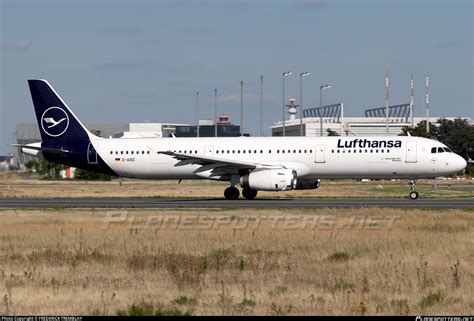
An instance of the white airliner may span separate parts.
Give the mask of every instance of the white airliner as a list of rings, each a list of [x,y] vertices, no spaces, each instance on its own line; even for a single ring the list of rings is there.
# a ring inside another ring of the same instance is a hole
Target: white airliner
[[[440,142],[424,138],[405,136],[374,137],[255,137],[217,138],[103,138],[95,136],[87,130],[54,90],[46,80],[28,80],[41,135],[42,142],[25,145],[16,145],[24,153],[44,158],[50,161],[122,177],[145,179],[209,179],[229,182],[229,186],[224,192],[225,199],[237,199],[241,193],[236,186],[241,185],[243,197],[254,200],[258,191],[277,191],[311,189],[318,188],[322,179],[408,179],[410,187],[409,197],[417,200],[418,194],[415,190],[415,179],[451,175],[465,169],[466,161]],[[44,126],[51,123],[55,126]]]

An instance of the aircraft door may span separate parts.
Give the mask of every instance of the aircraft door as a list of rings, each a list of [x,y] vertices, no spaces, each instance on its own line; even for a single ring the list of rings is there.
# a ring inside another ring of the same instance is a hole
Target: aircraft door
[[[97,152],[95,148],[94,147],[91,142],[89,142],[87,150],[87,158],[88,164],[96,164],[98,163]]]
[[[315,157],[315,163],[325,163],[325,145],[323,144],[318,144],[317,146],[316,144]]]
[[[415,141],[409,141],[407,142],[406,153],[406,162],[409,163],[416,163],[417,161],[417,142]]]

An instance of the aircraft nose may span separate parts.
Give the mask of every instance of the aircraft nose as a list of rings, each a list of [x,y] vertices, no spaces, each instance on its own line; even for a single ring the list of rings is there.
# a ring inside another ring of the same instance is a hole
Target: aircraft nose
[[[462,157],[458,155],[455,155],[455,159],[453,161],[453,167],[456,172],[460,172],[460,171],[464,170],[464,169],[467,165],[467,164],[466,160]]]

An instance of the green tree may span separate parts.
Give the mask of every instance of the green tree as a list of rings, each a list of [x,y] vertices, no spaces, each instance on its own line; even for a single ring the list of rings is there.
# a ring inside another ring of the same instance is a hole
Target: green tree
[[[462,119],[448,120],[444,118],[440,118],[437,122],[439,125],[437,136],[436,138],[441,142],[448,146],[456,153],[467,159],[471,156],[473,156],[469,154],[474,150],[474,125],[469,124],[467,120]]]
[[[40,163],[36,160],[29,160],[24,164],[28,171],[31,172],[38,172],[40,169]]]
[[[402,132],[399,136],[407,136],[409,132],[411,136],[430,138],[436,139],[436,138],[438,134],[438,128],[435,124],[430,123],[429,129],[430,127],[429,134],[426,130],[426,121],[421,121],[414,127],[406,126],[402,128]]]
[[[61,178],[60,173],[60,171],[65,169],[67,167],[64,165],[52,162],[45,160],[41,160],[39,167],[38,173],[42,175],[44,179],[59,179]]]

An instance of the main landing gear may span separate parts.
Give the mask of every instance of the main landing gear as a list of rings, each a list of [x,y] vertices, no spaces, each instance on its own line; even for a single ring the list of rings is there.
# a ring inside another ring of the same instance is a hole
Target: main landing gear
[[[238,199],[239,195],[240,197],[240,193],[239,191],[236,187],[232,186],[227,188],[226,188],[224,192],[224,195],[227,200],[233,200]]]
[[[419,195],[418,194],[415,189],[416,189],[415,180],[413,179],[414,180],[409,180],[410,193],[409,195],[410,199],[415,200],[417,199]]]
[[[257,195],[257,190],[250,189],[246,188],[245,187],[242,191],[242,195],[248,200],[254,200]]]
[[[233,186],[226,188],[224,192],[225,199],[230,200],[235,200],[239,198],[240,194],[239,190],[234,186]],[[244,188],[242,191],[242,194],[245,199],[252,200],[257,196],[257,192],[256,190]]]

